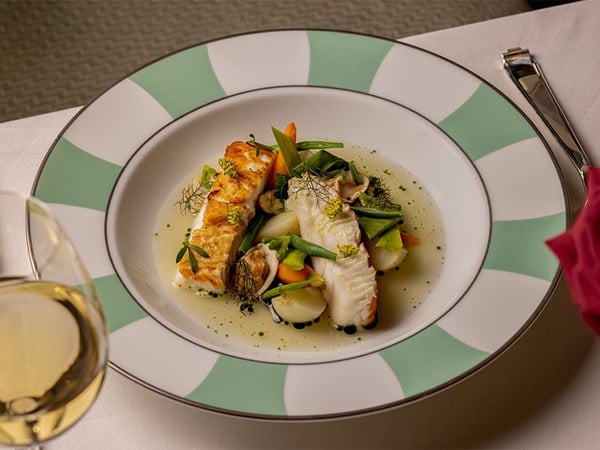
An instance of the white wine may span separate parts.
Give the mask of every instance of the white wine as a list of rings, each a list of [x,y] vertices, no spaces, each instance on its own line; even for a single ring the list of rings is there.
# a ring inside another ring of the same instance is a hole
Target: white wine
[[[20,282],[22,283],[0,285],[0,444],[28,445],[46,440],[64,431],[78,420],[92,405],[102,384],[107,354],[107,337],[102,315],[80,291],[63,285],[47,282]]]

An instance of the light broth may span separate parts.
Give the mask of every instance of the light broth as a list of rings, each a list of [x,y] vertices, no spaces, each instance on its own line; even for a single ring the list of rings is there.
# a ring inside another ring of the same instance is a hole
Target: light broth
[[[172,302],[209,333],[203,333],[214,337],[209,343],[226,349],[228,342],[244,343],[250,347],[272,350],[276,352],[284,351],[331,350],[367,341],[369,335],[384,329],[392,328],[407,315],[412,313],[427,297],[440,274],[444,261],[445,238],[439,212],[427,190],[407,170],[377,155],[377,151],[358,147],[350,146],[330,151],[348,160],[353,160],[358,169],[367,174],[380,177],[389,188],[394,201],[402,205],[404,216],[402,230],[419,237],[420,244],[408,248],[409,253],[398,269],[378,276],[379,292],[379,323],[373,330],[361,330],[350,336],[330,326],[327,310],[319,321],[299,330],[292,325],[274,323],[267,308],[259,304],[255,305],[253,313],[242,313],[237,302],[228,296],[214,297],[201,295],[173,286],[176,271],[175,256],[186,232],[195,218],[191,215],[182,216],[176,203],[185,184],[177,187],[167,201],[155,225],[154,242],[154,252],[161,280],[166,286]]]

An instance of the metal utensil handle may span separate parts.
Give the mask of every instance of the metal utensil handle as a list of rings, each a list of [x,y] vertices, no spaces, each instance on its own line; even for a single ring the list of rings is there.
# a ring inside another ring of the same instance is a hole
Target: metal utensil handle
[[[577,168],[585,186],[587,179],[587,175],[591,166],[590,160],[583,149],[543,74],[540,67],[527,49],[513,48],[503,54],[504,66],[517,86],[567,152],[567,154]]]

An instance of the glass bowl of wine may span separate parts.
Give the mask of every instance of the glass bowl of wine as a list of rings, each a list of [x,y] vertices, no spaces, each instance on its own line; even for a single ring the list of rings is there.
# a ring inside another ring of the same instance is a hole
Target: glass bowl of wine
[[[107,362],[108,344],[106,323],[100,299],[84,265],[73,244],[47,206],[34,198],[0,190],[0,446],[36,446],[62,433],[79,420],[92,405],[102,386]]]

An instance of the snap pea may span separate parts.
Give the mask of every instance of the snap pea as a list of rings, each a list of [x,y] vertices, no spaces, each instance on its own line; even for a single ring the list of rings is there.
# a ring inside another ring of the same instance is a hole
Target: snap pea
[[[357,215],[364,217],[379,218],[383,219],[402,218],[404,214],[400,211],[392,211],[388,210],[386,211],[378,209],[362,207],[355,206],[351,206],[351,209],[356,212]]]
[[[304,260],[307,255],[299,250],[295,249],[289,252],[285,258],[282,262],[288,267],[293,270],[301,270],[304,266]]]

